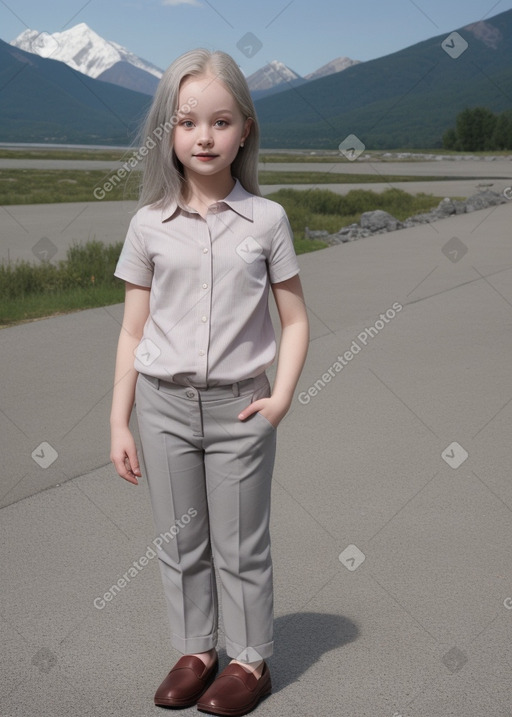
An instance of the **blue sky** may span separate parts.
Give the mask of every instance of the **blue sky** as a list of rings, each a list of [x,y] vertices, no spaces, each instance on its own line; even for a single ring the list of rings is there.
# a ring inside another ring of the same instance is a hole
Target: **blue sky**
[[[511,0],[211,0],[0,0],[0,38],[9,42],[27,28],[49,32],[61,31],[83,21],[106,39],[113,40],[164,69],[180,54],[195,47],[223,50],[234,56],[247,76],[271,60],[279,59],[301,75],[309,73],[336,57],[344,55],[364,61],[385,55],[430,37],[443,34],[466,25],[511,9]],[[237,45],[248,32],[256,37],[262,47],[249,58]]]

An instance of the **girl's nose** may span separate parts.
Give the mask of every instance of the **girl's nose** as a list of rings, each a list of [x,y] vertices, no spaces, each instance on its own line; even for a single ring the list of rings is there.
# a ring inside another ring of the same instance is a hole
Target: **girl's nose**
[[[213,139],[210,132],[206,129],[201,132],[197,142],[203,146],[207,146],[213,143]]]

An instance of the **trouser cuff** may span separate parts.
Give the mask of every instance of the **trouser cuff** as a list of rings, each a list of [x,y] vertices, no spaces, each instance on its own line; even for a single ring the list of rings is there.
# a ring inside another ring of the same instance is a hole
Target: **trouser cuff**
[[[226,638],[226,651],[229,657],[240,662],[255,662],[261,659],[265,659],[271,657],[273,653],[274,642],[272,641],[260,645],[252,646],[244,646],[233,642]]]
[[[172,634],[171,641],[172,646],[182,653],[185,654],[192,654],[206,652],[217,646],[217,639],[214,635],[190,638],[184,638],[178,635]]]

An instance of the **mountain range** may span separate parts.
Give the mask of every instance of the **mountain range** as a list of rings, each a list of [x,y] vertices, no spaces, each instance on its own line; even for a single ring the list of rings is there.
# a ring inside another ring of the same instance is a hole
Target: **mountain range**
[[[302,77],[283,63],[275,59],[248,77],[247,82],[254,100],[280,92],[284,90],[299,86],[318,78],[341,72],[354,65],[359,64],[359,61],[351,59],[347,57],[339,57],[318,69],[314,72]]]
[[[28,29],[23,32],[10,43],[14,47],[47,58],[60,61],[90,77],[122,86],[128,89],[153,95],[163,70],[136,55],[117,43],[105,39],[92,30],[87,24],[81,23],[65,31],[51,34]],[[247,78],[248,83],[254,99],[282,90],[283,86],[292,87],[328,74],[341,71],[358,62],[344,57],[334,60],[303,78],[281,62],[274,60]]]
[[[93,78],[119,85],[132,90],[152,95],[163,72],[160,68],[141,58],[115,42],[105,40],[83,22],[65,31],[49,34],[27,29],[11,42],[12,46],[40,56],[63,62],[73,69]]]
[[[457,114],[466,107],[486,106],[494,112],[502,112],[512,106],[512,9],[491,18],[462,27],[448,35],[438,36],[377,59],[350,65],[341,70],[321,68],[304,79],[276,60],[250,77],[254,93],[263,92],[255,101],[261,126],[262,148],[336,148],[345,137],[353,133],[369,148],[427,148],[441,146],[442,133],[454,124]],[[108,66],[105,60],[106,52],[94,53],[93,37],[89,49],[73,59],[80,71],[54,58],[62,51],[62,38],[45,35],[29,36],[24,33],[26,42],[42,46],[38,55],[0,41],[0,140],[11,142],[39,142],[128,145],[151,100],[146,83],[148,78],[157,83],[159,69],[114,43]],[[118,79],[138,73],[140,84],[128,90]],[[92,77],[84,73],[84,67],[97,75]]]
[[[335,148],[349,135],[354,134],[368,148],[433,148],[442,146],[442,136],[445,130],[454,126],[457,115],[467,107],[484,106],[495,112],[502,112],[512,107],[512,9],[483,21],[475,22],[445,35],[440,35],[380,58],[355,65],[342,72],[315,80],[303,85],[257,101],[256,106],[262,128],[263,146],[267,148]]]
[[[129,145],[134,139],[137,128],[152,99],[147,95],[89,77],[62,62],[24,51],[0,40],[0,141],[12,142],[72,144]]]

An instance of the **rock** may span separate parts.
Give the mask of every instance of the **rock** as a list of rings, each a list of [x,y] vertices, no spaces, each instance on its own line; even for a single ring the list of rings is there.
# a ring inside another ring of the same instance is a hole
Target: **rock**
[[[455,203],[450,198],[445,198],[440,202],[438,207],[432,212],[436,214],[441,218],[445,217],[456,213]]]
[[[380,210],[374,210],[376,211],[365,212],[361,215],[360,224],[361,228],[366,229],[373,233],[383,229],[387,231],[393,231],[403,227],[402,223],[387,212]]]
[[[505,203],[507,202],[506,198],[501,194],[488,190],[487,191],[481,192],[470,197],[465,201],[466,211],[468,213],[486,208],[490,206],[494,206]]]
[[[306,238],[313,239],[321,239],[328,236],[329,235],[328,231],[324,230],[311,230],[306,226],[304,231]]]
[[[420,214],[407,218],[404,223],[404,228],[407,228],[420,225],[421,224],[425,224],[431,222],[432,218],[430,214]]]
[[[401,222],[384,210],[376,210],[363,213],[359,224],[355,223],[341,228],[337,233],[329,235],[327,231],[312,231],[306,226],[305,231],[306,236],[320,239],[331,245],[349,242],[358,239],[397,230],[434,222],[452,215],[475,211],[500,204],[507,203],[507,198],[501,194],[488,190],[476,194],[464,201],[447,198],[443,199],[436,208],[428,212],[412,216]]]

